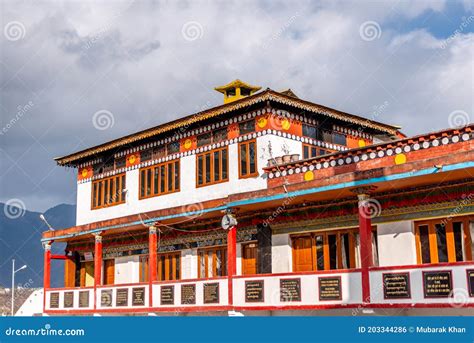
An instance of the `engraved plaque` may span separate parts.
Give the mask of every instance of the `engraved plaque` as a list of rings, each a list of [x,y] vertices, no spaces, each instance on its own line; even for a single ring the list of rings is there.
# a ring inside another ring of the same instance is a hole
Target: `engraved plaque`
[[[318,279],[319,293],[319,300],[321,301],[342,300],[341,285],[341,277],[321,277]]]
[[[264,281],[262,280],[253,280],[249,281],[245,281],[245,301],[248,302],[263,302],[264,300]]]
[[[116,294],[116,306],[119,307],[128,306],[128,289],[126,288],[118,288]]]
[[[293,279],[280,279],[280,301],[282,302],[295,301],[301,301],[301,279],[297,278]]]
[[[64,302],[64,308],[72,308],[74,305],[74,293],[72,292],[65,292],[64,295],[63,304]]]
[[[196,288],[195,284],[189,284],[187,285],[181,285],[181,304],[185,305],[190,304],[195,304],[196,302]]]
[[[468,289],[469,295],[470,297],[474,297],[474,270],[467,270],[467,275]]]
[[[112,290],[102,290],[101,293],[101,307],[108,307],[112,306]]]
[[[398,299],[411,298],[410,285],[409,273],[387,273],[383,275],[383,285],[384,299]]]
[[[132,291],[132,306],[144,306],[145,304],[145,287],[139,287],[137,288],[133,288]]]
[[[89,291],[80,291],[79,294],[79,307],[81,308],[85,308],[89,307]]]
[[[55,293],[50,293],[50,308],[59,308],[59,292],[53,292]]]
[[[424,298],[443,298],[452,296],[452,278],[451,271],[423,271],[423,280]]]
[[[203,297],[205,305],[206,304],[212,304],[219,303],[219,283],[205,283],[203,287],[203,293],[204,291]]]
[[[170,286],[161,286],[160,291],[160,299],[161,305],[174,305],[174,286],[172,285]]]

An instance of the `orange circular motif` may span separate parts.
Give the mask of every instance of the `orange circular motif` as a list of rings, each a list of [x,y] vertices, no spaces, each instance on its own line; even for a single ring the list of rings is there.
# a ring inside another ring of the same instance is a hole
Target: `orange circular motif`
[[[192,144],[192,143],[191,139],[186,139],[184,143],[184,148],[187,149],[191,148]]]
[[[304,175],[304,180],[306,181],[310,181],[314,179],[314,173],[311,171],[307,171]]]
[[[128,161],[129,159],[129,164],[134,164],[136,161],[136,156],[134,155],[130,155]]]
[[[266,118],[262,117],[258,119],[257,124],[260,128],[262,128],[266,127],[267,123],[268,122]]]
[[[282,120],[281,124],[283,129],[285,130],[289,130],[289,129],[291,125],[290,119],[289,121],[286,117],[285,119]]]
[[[397,165],[406,163],[406,161],[407,159],[405,154],[399,154],[395,156],[395,164],[397,164]]]
[[[361,147],[365,147],[366,145],[365,140],[361,139],[358,141],[358,146]]]
[[[88,174],[88,170],[85,168],[84,168],[81,173],[81,176],[84,178],[86,178]]]

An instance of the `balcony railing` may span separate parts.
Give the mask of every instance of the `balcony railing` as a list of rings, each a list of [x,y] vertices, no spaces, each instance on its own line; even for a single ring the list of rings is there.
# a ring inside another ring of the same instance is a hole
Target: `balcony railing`
[[[97,287],[48,289],[45,293],[45,312],[52,314],[57,313],[166,312],[213,311],[276,310],[374,307],[474,307],[474,262],[463,262],[432,265],[418,265],[371,268],[369,272],[370,286],[370,299],[363,299],[362,293],[361,269],[296,273],[270,274],[199,279],[146,283],[110,285]]]

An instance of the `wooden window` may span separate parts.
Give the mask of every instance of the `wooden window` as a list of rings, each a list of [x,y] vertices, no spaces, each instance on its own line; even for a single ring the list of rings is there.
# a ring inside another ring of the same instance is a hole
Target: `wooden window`
[[[247,121],[239,123],[239,135],[241,135],[254,132],[255,130],[255,119],[252,119]]]
[[[303,124],[302,127],[302,132],[303,136],[308,137],[319,140],[320,139],[319,134],[319,132],[316,126],[311,125],[307,124]]]
[[[257,165],[257,160],[256,151],[257,153],[256,145],[256,141],[254,140],[239,143],[239,178],[245,178],[254,176],[258,176]]]
[[[144,162],[149,161],[152,159],[152,150],[150,149],[142,151],[141,150],[140,157],[140,162]]]
[[[311,158],[328,154],[332,153],[333,151],[325,149],[322,149],[312,145],[308,144],[303,144],[303,159]]]
[[[94,264],[93,260],[88,262],[81,262],[80,269],[80,287],[84,287],[93,286],[94,284]]]
[[[429,220],[415,222],[415,228],[417,252],[417,260],[419,264],[470,261],[472,260],[472,251],[471,246],[472,242],[470,230],[470,224],[473,219],[472,215],[463,217],[445,218]]]
[[[297,272],[301,271],[324,270],[347,269],[357,268],[358,242],[358,229],[350,229],[346,230],[341,230],[315,233],[297,236],[292,237],[293,267],[293,271]],[[374,262],[376,265],[377,255],[377,244],[373,244],[374,256]],[[373,234],[374,238],[373,243],[376,242],[376,233],[374,230]]]
[[[345,135],[341,133],[335,132],[333,132],[333,137],[332,139],[333,143],[340,145],[346,146],[347,144],[347,140]]]
[[[254,243],[250,243],[242,244],[242,275],[252,275],[257,274],[257,243],[253,242]]]
[[[153,148],[152,153],[152,157],[153,159],[157,159],[162,158],[166,156],[166,146],[164,145],[163,145]]]
[[[180,164],[179,160],[175,160],[169,162],[140,169],[140,191],[139,195],[141,199],[157,196],[170,193],[177,192],[180,190]]]
[[[197,187],[218,183],[228,181],[228,147],[223,148],[214,150],[199,154],[196,157],[196,165],[197,163],[196,171],[197,175],[196,179]]]
[[[115,169],[117,169],[122,168],[126,166],[126,157],[124,156],[122,157],[116,158],[115,161]]]
[[[108,260],[104,260],[103,275],[103,284],[106,285],[113,285],[114,283],[115,269],[115,260],[113,259],[106,259]]]
[[[198,250],[198,278],[209,278],[223,276],[227,276],[227,251],[226,247],[215,247],[211,248],[202,249]]]
[[[228,139],[228,132],[227,127],[221,129],[213,131],[213,143],[221,142]]]
[[[125,195],[124,191],[126,186],[125,181],[125,173],[94,181],[92,185],[92,209],[96,209],[115,205],[120,204],[125,202]]]
[[[144,255],[139,257],[139,282],[148,282],[149,280],[149,256]]]
[[[166,148],[167,152],[167,155],[171,155],[177,153],[179,153],[180,149],[180,145],[179,141],[175,141],[177,142],[174,142],[167,144]]]
[[[170,253],[163,253],[157,255],[157,276],[159,281],[177,280],[181,280],[181,252],[174,252]]]
[[[197,146],[200,147],[206,145],[208,145],[212,143],[212,135],[209,131],[209,133],[202,134],[197,136]]]

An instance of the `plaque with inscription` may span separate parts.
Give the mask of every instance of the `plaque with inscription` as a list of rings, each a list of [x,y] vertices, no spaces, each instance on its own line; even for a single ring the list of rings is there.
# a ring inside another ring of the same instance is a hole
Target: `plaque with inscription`
[[[74,293],[72,292],[65,292],[64,294],[63,305],[64,303],[64,308],[72,308],[74,305]]]
[[[195,284],[189,284],[187,285],[181,285],[181,304],[186,305],[191,304],[195,304],[196,302],[196,288]]]
[[[132,291],[132,306],[144,306],[145,304],[145,289],[144,287],[141,287],[137,288],[133,288]]]
[[[55,293],[50,293],[50,308],[59,308],[59,292],[53,292]]]
[[[295,301],[301,301],[301,279],[297,278],[293,279],[280,279],[280,301],[282,302]]]
[[[174,286],[172,285],[170,286],[161,286],[160,291],[160,299],[161,305],[174,305]]]
[[[398,299],[411,298],[410,283],[409,273],[387,273],[383,275],[383,285],[384,299]]]
[[[116,306],[119,307],[128,306],[128,289],[126,288],[118,288],[116,294]]]
[[[85,308],[89,307],[89,291],[80,291],[79,294],[79,307],[81,308]]]
[[[319,301],[329,301],[340,300],[342,299],[341,284],[341,277],[321,277],[318,279],[319,295]]]
[[[204,304],[212,304],[219,303],[219,283],[205,283],[203,287],[203,293]]]
[[[101,307],[108,307],[112,306],[112,290],[102,290],[101,293]]]
[[[253,281],[245,281],[245,301],[248,302],[263,302],[264,300],[264,281],[262,280],[257,280]]]
[[[424,298],[444,298],[452,296],[452,276],[451,271],[423,271],[423,280]]]
[[[469,295],[470,297],[474,297],[474,270],[467,270],[467,275],[468,289]]]

